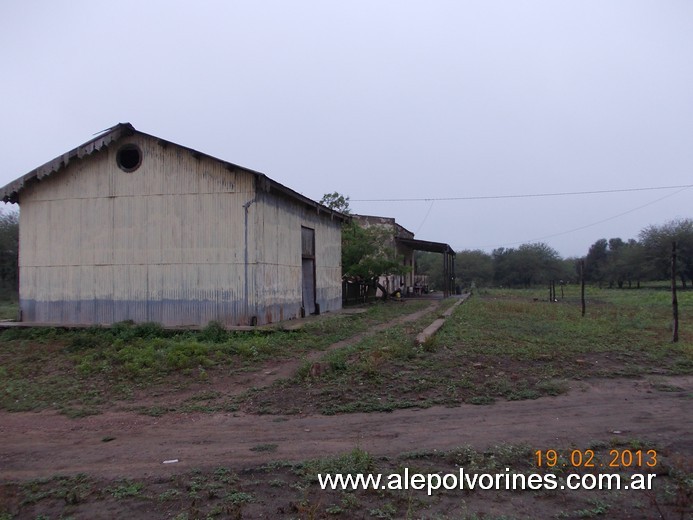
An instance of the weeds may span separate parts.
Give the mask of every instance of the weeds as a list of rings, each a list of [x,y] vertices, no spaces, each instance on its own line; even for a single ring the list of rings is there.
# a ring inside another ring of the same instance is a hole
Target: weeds
[[[491,290],[457,308],[433,340],[420,348],[413,339],[438,313],[431,313],[416,323],[394,326],[351,345],[328,353],[317,363],[304,362],[294,379],[254,392],[251,399],[236,401],[242,409],[284,414],[287,409],[329,414],[394,410],[416,406],[471,404],[488,405],[500,400],[522,400],[559,395],[568,391],[571,380],[593,377],[628,377],[655,372],[665,375],[693,373],[693,334],[683,334],[681,343],[672,346],[667,328],[657,324],[668,320],[669,304],[660,295],[642,291],[600,291],[599,310],[582,319],[579,306],[567,298],[559,303],[535,302],[531,291],[505,291]],[[682,307],[693,310],[692,292],[683,294]]]
[[[360,473],[367,473],[374,467],[374,462],[370,454],[360,448],[354,448],[352,451],[336,457],[327,457],[319,459],[313,459],[295,466],[294,471],[305,480],[309,482],[318,482],[318,474],[337,473],[354,475]]]
[[[327,316],[309,323],[300,331],[262,330],[241,333],[226,330],[218,323],[213,322],[200,331],[167,330],[155,323],[134,324],[127,322],[119,323],[109,328],[99,327],[77,330],[50,328],[13,328],[0,332],[3,348],[0,352],[0,409],[11,411],[24,411],[54,408],[74,417],[98,413],[104,404],[117,400],[132,399],[135,389],[147,387],[170,387],[172,381],[187,385],[195,381],[205,383],[219,370],[254,370],[267,360],[296,357],[309,351],[325,349],[329,345],[401,314],[415,311],[425,305],[419,301],[405,305],[371,305],[364,314]],[[183,407],[189,411],[215,411],[229,404],[204,406],[187,403]],[[170,406],[147,407],[148,413],[156,415],[171,410]]]
[[[672,346],[666,326],[669,310],[664,293],[643,291],[599,291],[600,302],[592,301],[591,308],[599,308],[583,319],[569,296],[557,305],[534,301],[530,291],[489,291],[457,308],[431,343],[419,348],[412,339],[438,314],[437,310],[415,323],[390,327],[347,347],[328,352],[318,363],[305,362],[293,380],[278,382],[289,406],[277,398],[276,386],[227,401],[220,395],[176,405],[156,404],[142,409],[154,416],[174,410],[212,412],[224,409],[248,408],[263,413],[320,411],[327,414],[392,410],[414,406],[451,405],[462,403],[490,404],[499,399],[518,400],[563,394],[573,378],[643,375],[657,367],[658,375],[693,373],[692,336],[683,329],[680,343]],[[54,408],[74,417],[98,413],[107,402],[132,399],[139,387],[170,387],[172,381],[185,385],[210,382],[218,371],[255,370],[269,359],[296,358],[401,315],[423,308],[424,301],[396,305],[375,304],[364,314],[327,316],[309,323],[301,331],[261,330],[247,333],[229,332],[216,322],[199,331],[169,331],[155,324],[120,323],[111,328],[94,327],[83,330],[43,329],[5,330],[0,336],[5,345],[0,354],[0,409],[20,411]],[[683,312],[693,309],[693,293],[683,293],[679,301]],[[312,388],[308,402],[306,387]]]
[[[18,299],[16,294],[2,294],[3,297],[0,301],[0,320],[16,320],[19,314],[19,306]]]
[[[277,444],[261,444],[250,448],[251,451],[260,452],[273,452],[277,450],[278,446]]]
[[[61,476],[56,476],[46,479],[30,481],[22,485],[24,497],[22,504],[33,504],[48,499],[62,499],[64,503],[73,505],[84,501],[92,492],[94,481],[84,474],[79,474],[73,477]]]
[[[130,497],[138,497],[144,487],[144,484],[140,482],[136,482],[125,479],[121,481],[117,482],[115,486],[106,489],[106,491],[112,495],[117,500]]]
[[[125,517],[147,512],[161,518],[253,518],[283,514],[289,518],[321,518],[332,517],[355,518],[526,518],[528,514],[536,518],[688,518],[691,508],[691,474],[685,460],[663,455],[655,487],[649,494],[635,492],[584,490],[558,491],[550,492],[528,488],[521,491],[503,490],[440,490],[429,496],[424,489],[359,489],[350,491],[321,489],[316,475],[325,473],[348,475],[364,474],[381,475],[383,479],[390,475],[459,475],[462,468],[466,474],[541,474],[535,463],[534,448],[524,444],[500,444],[482,450],[466,445],[449,450],[416,451],[391,457],[375,457],[359,447],[341,455],[317,458],[301,462],[273,462],[259,468],[247,468],[237,474],[226,467],[196,470],[164,479],[151,477],[136,481],[125,479],[112,481],[96,479],[82,475],[71,477],[58,476],[24,483],[3,483],[4,497],[16,497],[4,503],[0,513],[10,518],[58,517],[50,511],[60,511],[63,517],[91,517],[96,510],[108,511],[111,516]],[[614,445],[609,439],[595,439],[591,444],[602,456]],[[641,439],[622,440],[623,445],[652,448],[651,444]],[[567,453],[570,446],[555,446],[558,451]],[[563,482],[565,469],[560,469],[559,482]],[[489,513],[488,504],[493,504],[493,514]]]

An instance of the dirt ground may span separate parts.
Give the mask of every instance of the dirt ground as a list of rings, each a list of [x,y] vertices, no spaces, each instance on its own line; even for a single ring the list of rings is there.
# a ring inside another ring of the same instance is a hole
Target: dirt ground
[[[56,412],[20,413],[0,412],[0,482],[23,482],[62,475],[86,474],[93,478],[110,479],[126,478],[159,481],[201,470],[226,467],[240,474],[274,461],[301,461],[363,449],[374,457],[393,457],[417,451],[450,450],[466,444],[478,450],[505,443],[530,445],[533,450],[588,448],[595,442],[637,439],[683,459],[687,467],[693,462],[693,376],[670,377],[654,375],[644,378],[571,381],[569,392],[558,396],[480,406],[465,404],[455,407],[412,408],[385,413],[359,413],[339,415],[256,415],[239,412],[217,413],[167,413],[158,418],[124,410],[115,402],[112,411],[73,420]],[[292,376],[299,361],[266,366],[261,370],[218,381],[214,389],[233,394],[247,388],[267,386],[278,379]],[[169,395],[139,395],[136,400],[141,407],[160,405]],[[274,516],[244,513],[243,518],[270,518]],[[537,505],[527,506],[530,515],[542,513]],[[415,320],[429,309],[398,320]],[[360,336],[332,346],[337,348],[358,340]],[[529,497],[512,499],[529,505]],[[309,518],[294,507],[298,518]],[[272,450],[262,450],[261,446],[273,446]],[[647,513],[633,518],[650,518]],[[255,505],[255,511],[261,511],[263,506]]]
[[[693,376],[649,380],[603,380],[572,383],[572,389],[564,395],[517,402],[501,402],[488,406],[463,405],[455,408],[408,409],[386,413],[351,414],[338,416],[258,416],[239,413],[213,414],[168,414],[161,417],[152,417],[129,413],[109,413],[78,419],[70,419],[53,412],[29,413],[0,413],[0,479],[28,479],[61,474],[85,473],[103,477],[168,475],[193,469],[226,465],[232,467],[254,466],[273,460],[300,460],[348,451],[358,446],[374,455],[393,455],[413,450],[432,449],[443,450],[466,444],[481,449],[500,443],[527,443],[540,449],[568,446],[586,447],[594,440],[615,437],[646,439],[673,450],[693,454],[693,408],[690,396],[693,391]],[[266,453],[250,449],[262,444],[277,444],[276,452]],[[178,463],[162,464],[176,458]]]

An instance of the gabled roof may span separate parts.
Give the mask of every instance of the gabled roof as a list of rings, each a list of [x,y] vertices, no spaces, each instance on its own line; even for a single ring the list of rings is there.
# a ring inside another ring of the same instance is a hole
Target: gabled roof
[[[40,180],[66,167],[70,162],[92,154],[104,148],[126,136],[133,135],[136,131],[130,123],[119,123],[119,124],[103,132],[97,137],[69,151],[38,167],[19,178],[0,188],[0,196],[4,202],[17,202],[17,195],[24,187],[28,183],[36,180]]]
[[[230,170],[242,170],[255,176],[258,183],[258,188],[269,192],[274,191],[314,208],[320,213],[327,213],[332,217],[343,221],[348,220],[349,216],[336,211],[306,197],[271,179],[264,174],[217,158],[192,149],[137,130],[129,123],[120,123],[102,132],[96,137],[40,166],[6,185],[0,189],[0,199],[5,202],[18,203],[18,195],[28,183],[37,182],[67,167],[71,162],[98,152],[126,137],[138,134],[157,140],[160,144],[171,144],[188,151],[196,157],[206,157],[221,163],[225,167]]]

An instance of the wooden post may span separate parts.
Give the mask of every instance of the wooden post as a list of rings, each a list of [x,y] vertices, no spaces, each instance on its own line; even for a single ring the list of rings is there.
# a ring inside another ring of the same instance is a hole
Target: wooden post
[[[672,342],[678,342],[679,336],[678,332],[679,328],[678,301],[677,300],[676,275],[677,253],[677,246],[675,240],[672,244],[671,265],[671,283],[672,301],[673,323],[673,331]]]
[[[450,262],[452,273],[450,283],[450,287],[452,290],[452,294],[457,294],[457,266],[455,266],[455,252],[453,251],[450,255]]]
[[[580,272],[581,294],[581,314],[584,318],[586,309],[585,302],[585,291],[584,268],[584,260],[580,260]]]

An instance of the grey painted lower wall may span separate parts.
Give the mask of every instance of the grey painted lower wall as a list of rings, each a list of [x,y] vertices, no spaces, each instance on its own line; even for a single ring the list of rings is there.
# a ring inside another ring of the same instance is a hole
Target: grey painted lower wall
[[[125,301],[103,300],[55,301],[41,301],[20,299],[21,318],[23,322],[40,324],[83,325],[106,325],[129,320],[139,323],[148,322],[157,322],[165,326],[190,327],[205,326],[211,321],[217,321],[226,326],[250,325],[254,316],[257,326],[300,317],[301,309],[300,303],[264,306],[261,310],[253,309],[246,309],[244,302],[188,301],[165,300],[161,301]],[[322,313],[341,309],[341,298],[324,299],[318,294],[318,301]]]

